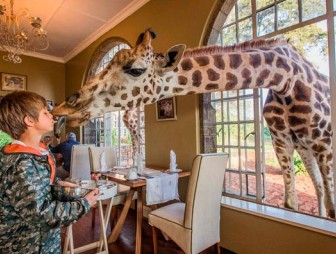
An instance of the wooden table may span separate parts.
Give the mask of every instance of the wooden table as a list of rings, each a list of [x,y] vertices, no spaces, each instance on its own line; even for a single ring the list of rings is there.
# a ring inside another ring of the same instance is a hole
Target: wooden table
[[[119,235],[125,220],[131,204],[134,194],[137,193],[137,202],[136,233],[136,244],[135,253],[140,254],[141,252],[142,230],[143,208],[143,189],[146,185],[146,180],[140,179],[130,181],[126,180],[124,175],[112,172],[102,174],[110,180],[117,183],[131,187],[128,193],[123,209],[119,218],[108,239],[109,244],[116,241]],[[190,175],[190,171],[183,171],[178,173],[179,177],[185,177]]]

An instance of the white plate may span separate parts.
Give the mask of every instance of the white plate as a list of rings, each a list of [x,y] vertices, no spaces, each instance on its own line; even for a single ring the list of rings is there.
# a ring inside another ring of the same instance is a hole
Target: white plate
[[[172,171],[168,169],[167,172],[168,173],[177,173],[182,172],[182,169],[176,169],[173,171]]]

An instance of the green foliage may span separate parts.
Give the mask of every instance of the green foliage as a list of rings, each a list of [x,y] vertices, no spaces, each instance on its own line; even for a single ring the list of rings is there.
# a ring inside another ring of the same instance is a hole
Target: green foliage
[[[113,128],[111,131],[112,139],[112,145],[116,147],[120,146],[119,145],[119,142],[117,132],[117,130]]]
[[[266,126],[264,128],[264,136],[265,140],[271,140],[271,136],[269,128]]]
[[[11,143],[12,142],[12,138],[6,133],[0,130],[0,148],[7,144]]]
[[[295,174],[296,176],[301,175],[308,175],[308,173],[300,157],[296,152],[294,155],[294,166]]]

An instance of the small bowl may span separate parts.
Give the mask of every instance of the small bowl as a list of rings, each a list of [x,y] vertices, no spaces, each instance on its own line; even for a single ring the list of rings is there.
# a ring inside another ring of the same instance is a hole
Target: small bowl
[[[53,198],[53,199],[58,200],[64,202],[73,201],[82,198],[91,191],[90,189],[86,189],[78,187],[63,186],[57,185],[51,185],[51,191]]]

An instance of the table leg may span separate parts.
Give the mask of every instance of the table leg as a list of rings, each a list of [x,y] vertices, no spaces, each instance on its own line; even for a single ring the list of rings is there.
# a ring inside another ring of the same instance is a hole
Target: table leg
[[[143,212],[143,208],[142,187],[138,187],[137,190],[137,216],[136,221],[137,219],[136,232],[136,244],[135,253],[137,254],[141,254],[141,250],[142,234],[142,226]]]
[[[103,209],[102,203],[100,199],[98,202],[99,206],[99,212],[101,224],[101,235],[99,243],[99,252],[103,251],[102,250],[103,245],[106,253],[108,253],[108,247],[106,235],[106,218],[104,218]],[[110,208],[110,204],[107,209],[106,213],[109,214]]]
[[[123,209],[120,216],[108,239],[108,242],[111,243],[116,241],[120,233],[120,232],[125,220],[129,209],[134,195],[136,189],[131,188],[128,193],[127,198],[124,205]]]

